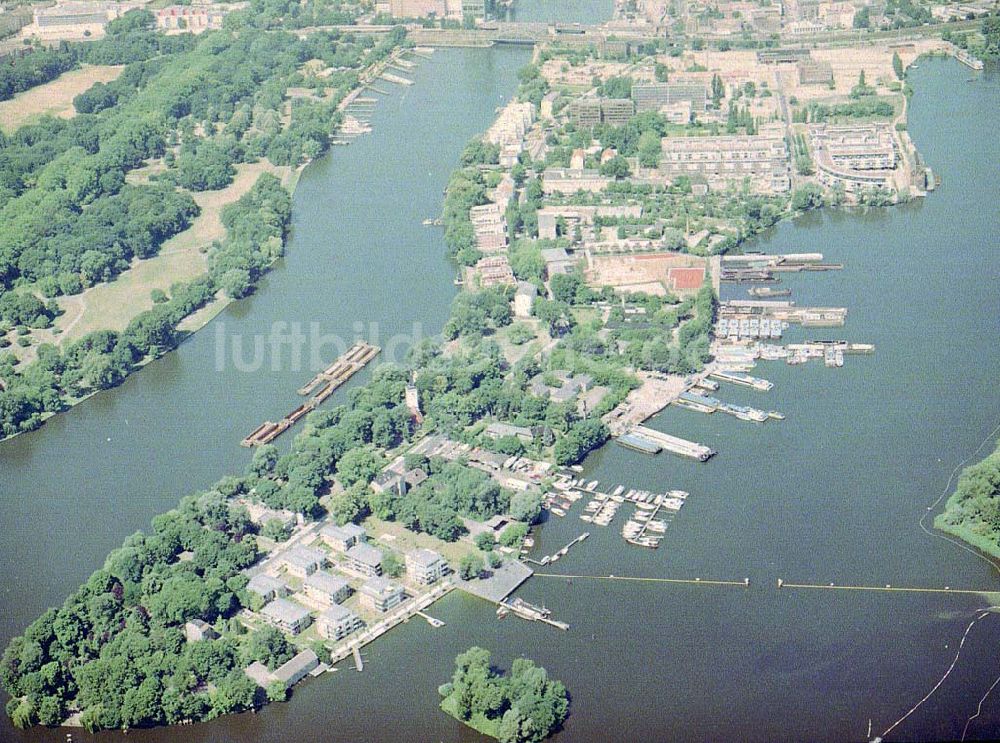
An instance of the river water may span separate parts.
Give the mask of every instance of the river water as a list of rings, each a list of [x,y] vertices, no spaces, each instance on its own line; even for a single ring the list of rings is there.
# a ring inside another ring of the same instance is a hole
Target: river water
[[[650,489],[683,488],[692,495],[657,552],[624,545],[616,523],[604,530],[569,517],[543,526],[538,551],[548,554],[587,528],[593,536],[548,572],[751,580],[750,589],[535,578],[521,590],[573,627],[566,633],[513,619],[497,622],[489,604],[456,593],[431,608],[446,629],[411,621],[367,648],[365,673],[347,670],[298,686],[290,703],[200,726],[129,733],[139,741],[479,740],[437,709],[436,686],[449,678],[453,657],[473,643],[489,648],[501,665],[523,653],[569,685],[574,705],[561,740],[639,739],[844,740],[881,732],[920,699],[943,674],[980,601],[977,597],[776,590],[775,582],[997,587],[983,561],[918,529],[917,521],[1000,417],[994,374],[1000,366],[996,195],[1000,190],[993,116],[1000,107],[1000,79],[969,72],[952,60],[931,60],[914,69],[910,133],[944,184],[925,200],[897,209],[811,215],[781,225],[756,246],[770,251],[821,251],[845,271],[788,279],[799,303],[849,306],[848,325],[821,335],[876,343],[874,357],[849,357],[843,369],[762,364],[757,371],[776,383],[768,394],[723,387],[720,397],[786,413],[787,421],[760,426],[671,408],[652,424],[720,450],[706,466],[662,455],[653,459],[610,445],[586,461],[587,473],[603,481]],[[0,445],[3,604],[0,640],[4,644],[48,606],[59,603],[129,534],[188,494],[243,466],[249,456],[237,441],[262,420],[282,415],[298,402],[294,389],[311,375],[286,355],[246,372],[219,345],[242,341],[249,362],[253,338],[282,332],[281,321],[349,340],[356,332],[389,343],[439,331],[454,292],[439,229],[419,224],[440,211],[441,191],[465,141],[489,125],[496,107],[513,92],[526,50],[439,50],[413,74],[418,85],[380,99],[372,133],[307,168],[299,185],[287,257],[252,298],[235,304],[175,352],[33,433]],[[902,740],[955,737],[996,675],[997,618],[988,617],[971,632],[957,668],[932,698],[894,732]],[[969,737],[995,737],[1000,727],[1000,701],[990,698]],[[0,740],[64,740],[61,731],[13,731],[4,717]],[[581,6],[580,22],[600,17],[606,2]]]

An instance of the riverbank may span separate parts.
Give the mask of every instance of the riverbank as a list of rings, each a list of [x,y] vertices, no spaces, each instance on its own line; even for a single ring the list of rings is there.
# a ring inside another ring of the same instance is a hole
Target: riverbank
[[[307,155],[299,166],[274,166],[266,159],[235,166],[232,181],[222,189],[198,191],[192,195],[201,211],[188,228],[164,241],[156,255],[145,260],[134,259],[131,266],[113,281],[98,284],[78,294],[57,297],[62,312],[53,328],[35,331],[32,346],[14,348],[14,363],[21,371],[12,368],[10,374],[15,378],[37,360],[37,347],[45,342],[59,348],[103,330],[120,335],[137,317],[153,315],[164,308],[152,296],[160,293],[164,298],[178,286],[185,290],[207,281],[215,286],[215,297],[204,306],[200,303],[166,332],[179,342],[205,326],[236,298],[252,292],[255,284],[243,263],[237,262],[233,270],[247,275],[242,279],[236,278],[235,289],[212,275],[211,260],[219,260],[220,244],[225,249],[229,231],[222,225],[224,211],[247,196],[265,174],[277,175],[291,199],[302,172],[316,157]],[[55,416],[124,381],[125,377],[163,355],[162,350],[132,363],[130,369],[109,381],[84,385],[85,395],[73,395],[56,377],[51,392],[60,398],[58,410],[48,401],[29,416],[19,412],[25,401],[13,403],[13,424],[3,426],[6,440],[35,429]],[[356,97],[410,49],[396,42],[357,75],[353,90],[337,99],[338,87],[329,88],[323,100],[338,100],[335,114],[340,117]],[[137,186],[148,183],[149,173],[160,172],[165,161],[160,157],[126,173],[126,180]],[[258,252],[265,260],[259,269],[249,264],[260,276],[270,271],[283,254],[283,245],[275,251],[272,245]],[[291,128],[291,95],[286,103],[289,113],[283,123],[286,132]],[[335,132],[329,135],[327,146],[339,135]],[[236,256],[228,255],[222,260],[232,262]],[[3,395],[13,387],[9,379]],[[326,149],[315,147],[321,155]],[[241,245],[239,251],[253,246]]]

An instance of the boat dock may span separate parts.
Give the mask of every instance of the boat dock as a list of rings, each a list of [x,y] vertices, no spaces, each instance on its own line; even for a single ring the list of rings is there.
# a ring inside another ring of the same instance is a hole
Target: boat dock
[[[621,436],[617,440],[627,447],[638,443],[641,447],[641,451],[651,448],[655,448],[656,452],[663,450],[700,461],[705,462],[717,452],[709,447],[699,443],[693,442],[658,431],[642,425],[636,425],[628,433],[627,440],[623,442]]]
[[[953,49],[953,55],[957,60],[971,69],[978,71],[983,70],[985,65],[983,61],[975,57],[969,52],[954,45],[952,45]]]
[[[589,531],[583,533],[571,541],[561,549],[551,555],[545,555],[539,560],[531,558],[523,558],[523,562],[529,562],[540,566],[544,566],[559,560],[562,557],[566,556],[571,548],[587,539],[590,535]]]
[[[356,670],[359,672],[363,672],[364,666],[358,645],[352,648],[352,652],[355,664]]]
[[[414,615],[419,616],[427,621],[432,627],[437,628],[445,627],[445,623],[441,620],[434,618],[422,611],[417,611]]]
[[[304,417],[330,396],[338,388],[369,363],[382,350],[361,340],[353,346],[330,366],[297,392],[301,395],[308,395],[316,390],[316,394],[308,401],[300,405],[278,422],[266,421],[242,440],[241,445],[245,447],[253,447],[270,443]]]
[[[655,503],[652,510],[638,508],[633,518],[625,523],[622,530],[622,535],[627,543],[642,547],[654,549],[658,548],[662,537],[649,535],[648,531],[652,530],[660,533],[665,532],[667,526],[666,522],[657,520],[656,517],[662,507],[662,501]]]
[[[744,319],[748,321],[770,319],[772,323],[776,320],[787,323],[799,324],[805,327],[838,327],[846,324],[847,308],[841,307],[796,307],[794,302],[785,300],[740,300],[723,301],[719,307],[719,320],[729,320],[730,325],[736,320],[742,322]]]

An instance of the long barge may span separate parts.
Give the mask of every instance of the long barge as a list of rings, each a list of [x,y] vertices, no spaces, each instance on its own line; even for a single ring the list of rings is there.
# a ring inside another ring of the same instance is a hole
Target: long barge
[[[543,606],[536,606],[518,597],[500,602],[497,611],[498,617],[503,618],[508,612],[530,621],[540,621],[565,631],[569,629],[569,624],[551,618],[551,611]]]
[[[767,380],[752,376],[747,374],[723,371],[711,371],[711,377],[719,380],[739,385],[746,386],[762,391],[767,391],[773,388],[773,383]]]
[[[308,401],[300,405],[278,422],[266,421],[240,442],[243,447],[251,447],[263,445],[270,443],[313,410],[380,353],[380,347],[360,341],[349,349],[324,371],[319,374],[297,392],[301,395],[308,395],[315,392],[314,396]]]
[[[680,438],[638,424],[628,431],[626,441],[622,441],[622,436],[618,437],[618,442],[626,446],[644,451],[650,448],[655,448],[657,452],[663,450],[700,461],[705,462],[718,452],[705,445]]]
[[[369,344],[363,341],[358,341],[326,369],[318,374],[304,386],[298,390],[298,394],[305,396],[311,394],[325,382],[330,384],[334,387],[325,394],[330,395],[333,390],[363,368],[368,363],[381,351],[380,347]]]

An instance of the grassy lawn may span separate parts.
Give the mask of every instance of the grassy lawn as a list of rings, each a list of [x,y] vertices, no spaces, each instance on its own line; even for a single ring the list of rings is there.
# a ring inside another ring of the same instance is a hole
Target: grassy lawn
[[[496,739],[499,739],[499,721],[491,720],[478,713],[471,716],[470,720],[462,720],[458,715],[455,708],[455,701],[454,696],[449,696],[444,699],[441,704],[441,709],[456,719],[480,733]]]
[[[384,521],[372,516],[365,520],[363,525],[371,536],[402,555],[417,548],[426,548],[440,553],[455,568],[462,557],[477,550],[471,545],[461,541],[450,543],[427,534],[417,533],[408,530],[399,523]]]
[[[0,102],[0,129],[6,132],[10,132],[47,114],[62,118],[72,118],[76,113],[72,102],[74,97],[87,90],[96,82],[109,82],[117,78],[125,67],[121,66],[85,66],[79,69],[67,72],[56,79],[19,94],[9,100]]]
[[[207,270],[206,255],[200,251],[212,243],[225,237],[225,229],[221,220],[221,210],[227,204],[234,202],[251,189],[260,174],[270,172],[289,182],[293,173],[289,167],[278,167],[262,162],[237,166],[237,175],[232,184],[224,189],[192,194],[202,211],[188,229],[164,243],[158,255],[150,259],[133,261],[132,267],[112,282],[91,287],[79,295],[58,299],[65,312],[56,322],[63,332],[57,336],[48,331],[38,332],[38,339],[43,342],[63,343],[78,339],[90,332],[102,329],[123,330],[132,318],[153,306],[150,293],[157,288],[167,292],[173,283],[192,280]],[[214,307],[214,311],[205,312],[201,316],[202,324],[215,315],[221,307]],[[183,329],[195,329],[187,323]]]

